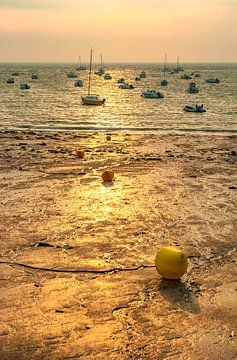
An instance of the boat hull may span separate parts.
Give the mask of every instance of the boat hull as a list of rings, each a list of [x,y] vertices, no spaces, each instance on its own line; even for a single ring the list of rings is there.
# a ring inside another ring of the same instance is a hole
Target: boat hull
[[[162,93],[158,92],[154,92],[156,91],[152,92],[145,92],[140,95],[143,97],[149,99],[156,99],[160,98],[158,99],[164,98],[164,95]]]
[[[95,99],[85,97],[81,97],[83,104],[88,105],[95,105],[93,106],[103,105],[105,103],[105,99],[93,98]]]
[[[207,111],[206,110],[202,108],[197,108],[189,106],[185,106],[183,110],[186,112],[198,113],[202,113]]]

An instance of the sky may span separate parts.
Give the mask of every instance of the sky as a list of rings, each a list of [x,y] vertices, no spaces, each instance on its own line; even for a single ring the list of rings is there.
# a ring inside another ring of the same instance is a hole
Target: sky
[[[105,63],[114,62],[163,62],[166,53],[168,61],[175,63],[179,54],[180,62],[237,62],[237,0],[0,0],[0,62],[77,62],[79,55],[82,62],[88,62],[90,49],[93,46],[94,60],[98,62],[101,52]]]

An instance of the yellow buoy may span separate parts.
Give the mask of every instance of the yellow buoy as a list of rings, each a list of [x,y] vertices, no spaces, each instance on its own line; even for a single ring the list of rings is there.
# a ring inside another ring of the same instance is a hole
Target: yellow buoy
[[[76,149],[76,154],[78,158],[83,158],[85,154],[84,150],[78,149],[77,151]]]
[[[112,181],[114,178],[114,172],[110,170],[107,170],[102,173],[102,177],[103,181]]]
[[[109,135],[107,135],[106,138],[107,141],[110,141],[111,140],[111,136]]]
[[[157,252],[155,259],[155,265],[158,272],[163,278],[168,279],[178,279],[184,275],[187,271],[188,264],[186,255],[185,254],[182,250],[172,246],[166,246],[168,247],[164,247]]]

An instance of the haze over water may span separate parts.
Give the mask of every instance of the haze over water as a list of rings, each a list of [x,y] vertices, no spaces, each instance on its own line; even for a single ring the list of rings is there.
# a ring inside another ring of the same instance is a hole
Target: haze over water
[[[87,94],[88,80],[88,71],[75,71],[75,64],[43,64],[1,63],[0,68],[0,81],[1,85],[0,98],[0,129],[63,130],[92,130],[105,131],[132,130],[169,131],[213,132],[233,134],[237,132],[237,64],[181,64],[185,71],[172,75],[167,73],[166,78],[169,83],[167,87],[161,87],[160,83],[163,78],[163,64],[107,64],[104,69],[112,75],[112,80],[107,80],[93,73],[91,93],[106,98],[105,106],[92,107],[83,105],[80,97]],[[141,92],[149,89],[164,92],[164,99],[145,99],[141,97]],[[207,112],[202,114],[196,113],[185,113],[182,108],[186,105],[193,105],[203,103]],[[73,70],[84,83],[84,87],[74,87],[75,79],[70,79],[65,75]],[[135,88],[130,90],[119,89],[118,79],[123,78],[129,83],[133,84]],[[180,79],[182,74],[196,71],[202,76],[189,80]],[[186,89],[193,80],[199,88],[199,94],[189,94]],[[15,76],[15,84],[7,84],[6,81],[13,72],[19,72],[19,76]],[[220,78],[220,84],[208,84],[205,80],[209,77]],[[20,90],[19,86],[20,82],[29,82],[31,90]],[[134,80],[142,70],[146,71],[147,77],[138,82]],[[38,73],[38,80],[31,80],[31,73]],[[168,64],[168,68],[174,68],[177,64]],[[99,69],[98,63],[93,70]]]

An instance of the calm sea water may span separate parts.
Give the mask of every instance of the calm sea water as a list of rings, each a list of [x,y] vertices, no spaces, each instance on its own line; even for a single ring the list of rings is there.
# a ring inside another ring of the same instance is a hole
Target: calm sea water
[[[76,71],[75,64],[25,64],[1,63],[0,68],[0,129],[63,130],[89,130],[108,131],[119,130],[143,130],[174,132],[214,132],[232,134],[237,132],[237,64],[181,64],[186,74],[196,70],[202,76],[189,81],[181,79],[182,72],[172,75],[167,73],[166,77],[169,83],[167,87],[161,87],[160,83],[163,78],[163,64],[110,64],[105,67],[106,72],[111,74],[113,80],[106,80],[94,74],[92,76],[92,87],[91,92],[106,98],[105,106],[94,107],[83,105],[81,101],[81,95],[87,95],[88,77],[88,71]],[[202,102],[208,112],[202,114],[186,113],[182,109],[186,105],[190,105]],[[149,89],[159,90],[164,93],[164,99],[145,99],[141,97],[141,92]],[[78,78],[84,81],[84,87],[74,87],[75,79],[70,79],[65,75],[70,71],[78,72]],[[122,77],[136,88],[129,90],[120,89],[117,80]],[[193,80],[199,88],[199,93],[195,94],[187,93],[188,84]],[[19,72],[14,84],[7,84],[6,81],[13,72]],[[220,84],[209,84],[204,81],[209,77],[220,78]],[[135,78],[142,70],[146,71],[147,77],[136,83]],[[29,82],[31,90],[20,90],[19,86],[20,82]],[[31,73],[38,73],[38,80],[31,80]],[[173,68],[176,64],[170,64],[168,68]],[[93,70],[99,69],[95,65]]]

